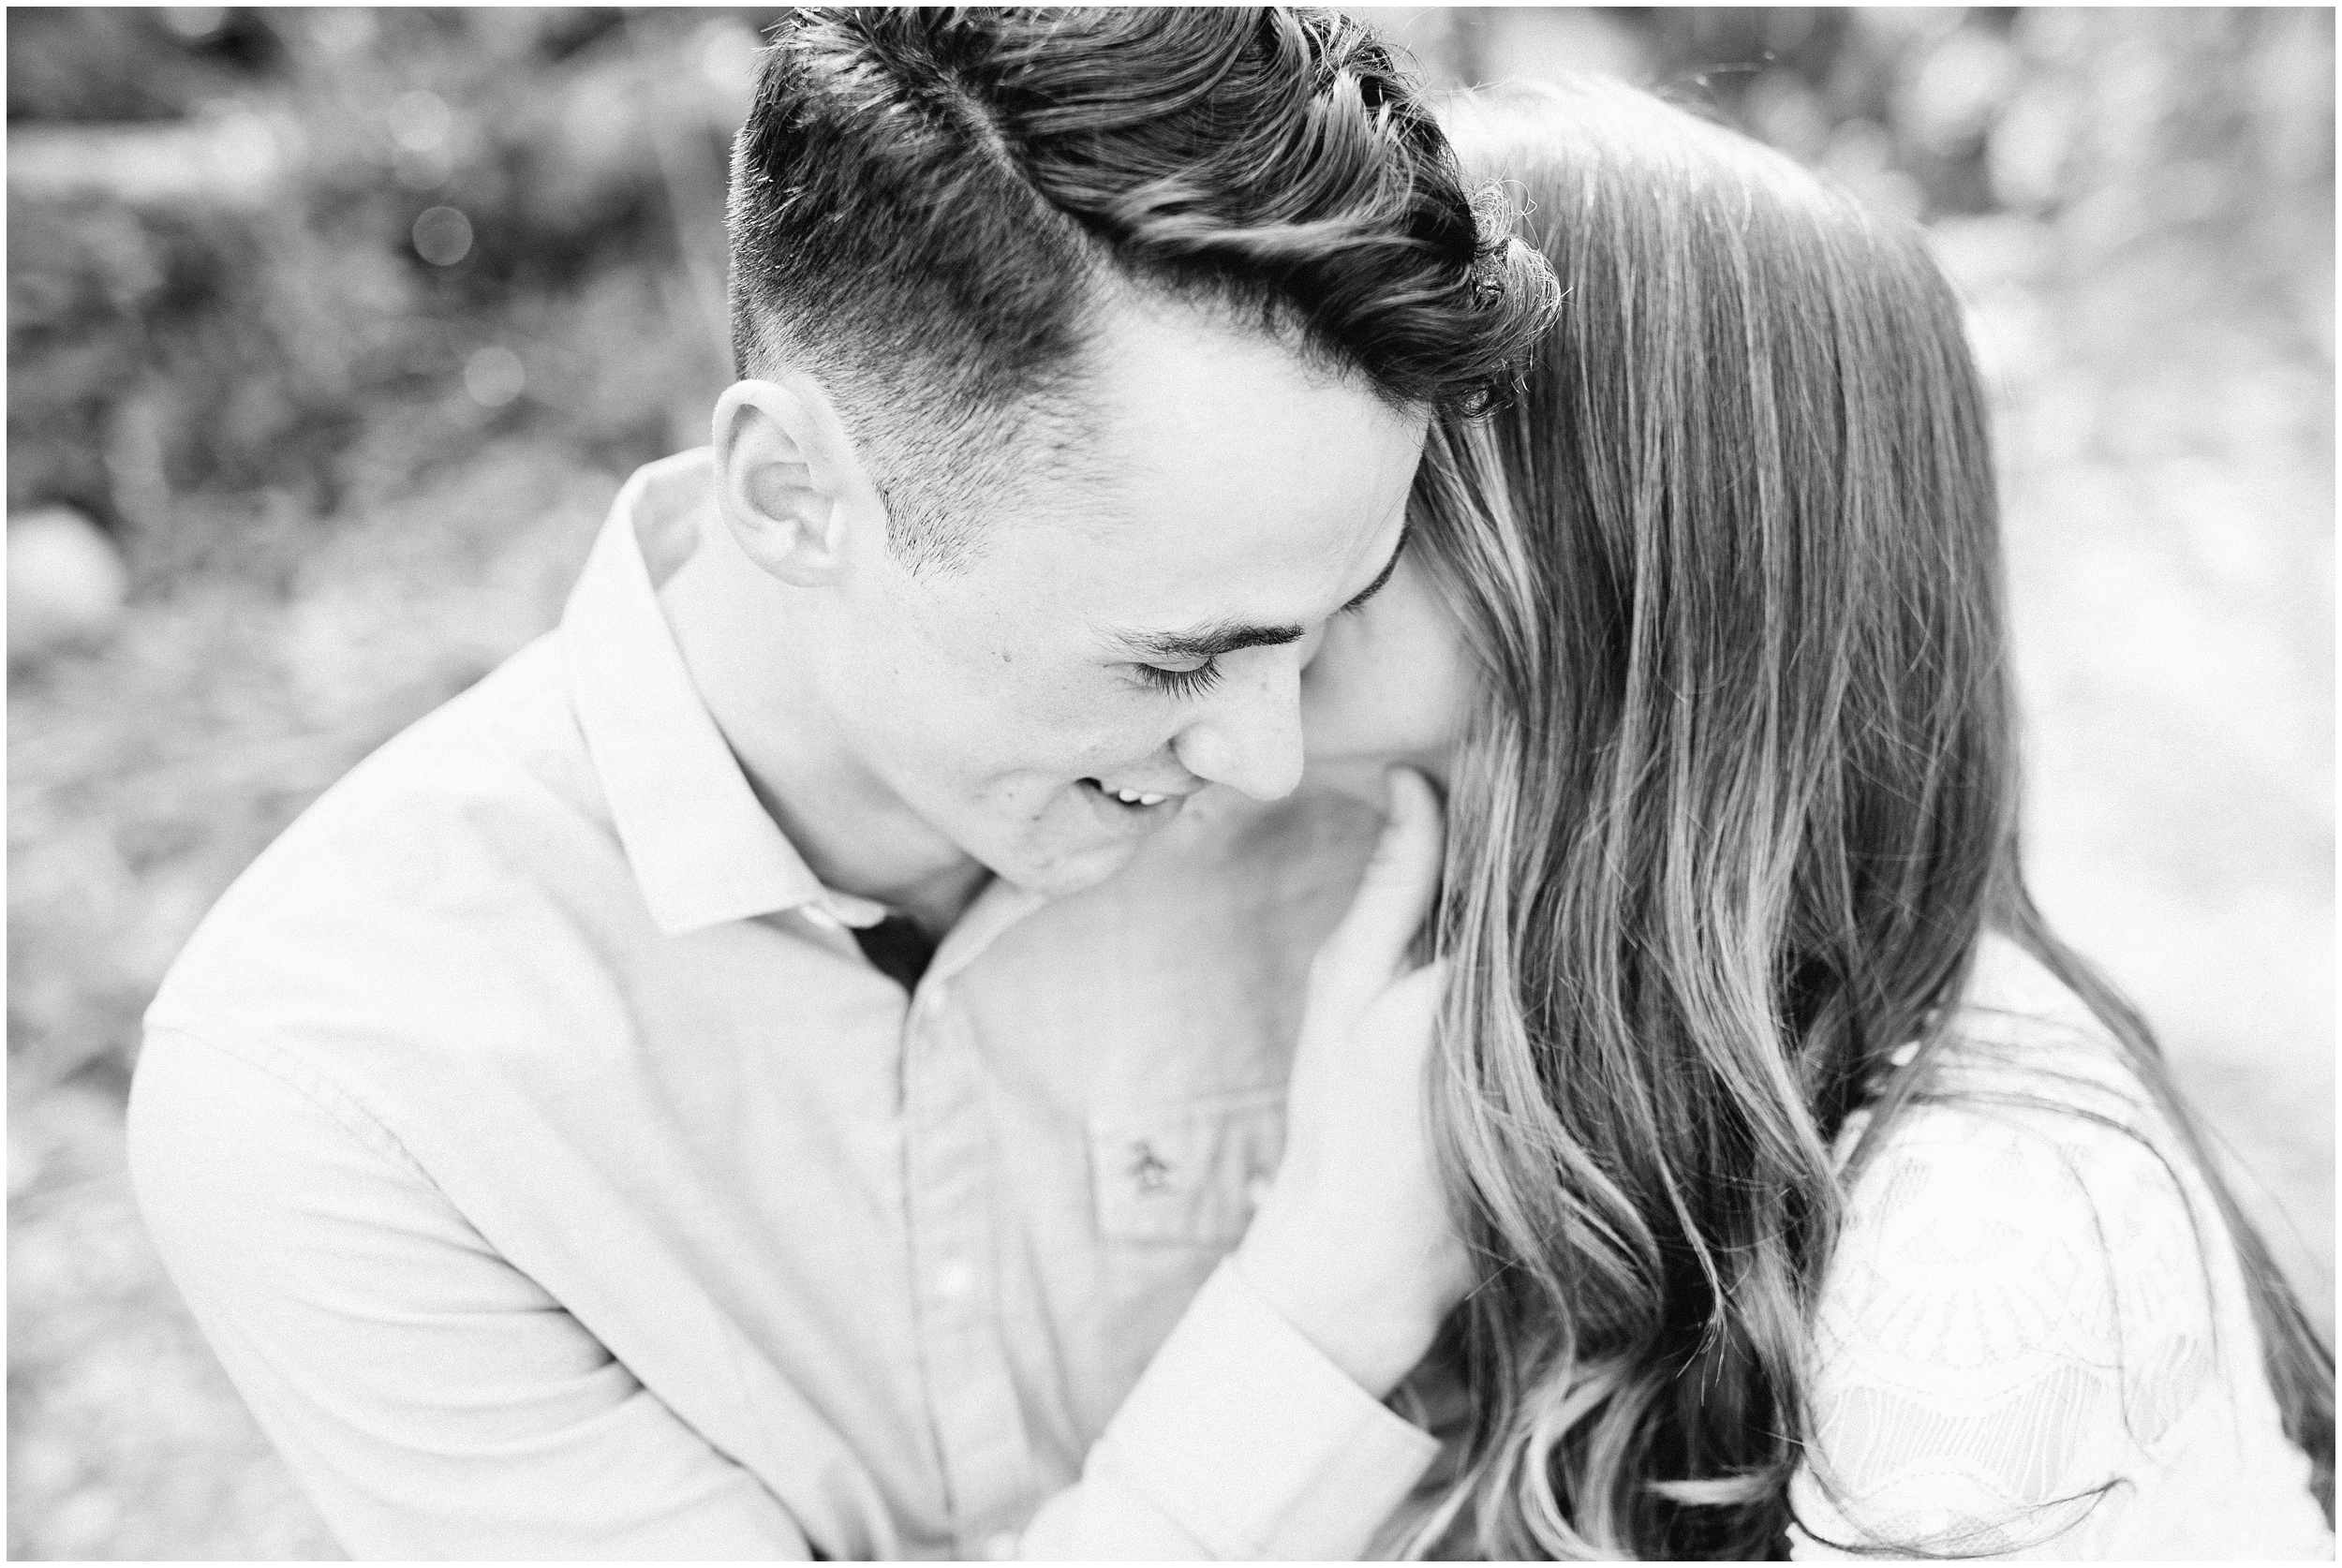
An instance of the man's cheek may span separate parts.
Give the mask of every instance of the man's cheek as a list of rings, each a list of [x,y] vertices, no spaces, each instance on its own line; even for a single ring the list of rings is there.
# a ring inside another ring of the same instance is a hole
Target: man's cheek
[[[1110,672],[1095,669],[1044,669],[1036,662],[1029,667],[1001,671],[986,685],[987,704],[1023,725],[1033,738],[1048,737],[1054,749],[1081,746],[1092,737],[1103,747],[1107,738],[1144,724],[1144,706]]]

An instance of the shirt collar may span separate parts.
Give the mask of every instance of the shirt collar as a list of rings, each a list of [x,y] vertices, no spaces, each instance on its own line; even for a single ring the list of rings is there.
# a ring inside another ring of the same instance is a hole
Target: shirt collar
[[[573,705],[627,856],[656,925],[668,936],[802,906],[847,926],[873,925],[889,911],[875,901],[824,888],[759,801],[693,683],[657,598],[657,586],[690,555],[713,509],[713,454],[700,448],[643,466],[622,487],[563,614],[561,635]]]

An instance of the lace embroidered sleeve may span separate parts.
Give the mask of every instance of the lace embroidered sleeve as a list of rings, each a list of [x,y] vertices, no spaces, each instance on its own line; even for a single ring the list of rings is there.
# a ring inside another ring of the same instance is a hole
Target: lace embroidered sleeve
[[[2103,1556],[2142,1500],[2189,1484],[2174,1462],[2197,1426],[2231,1415],[2216,1347],[2220,1312],[2206,1250],[2227,1242],[2185,1195],[2184,1178],[2140,1135],[2073,1112],[1964,1102],[1914,1108],[1857,1181],[1818,1315],[1812,1367],[1809,1463],[1792,1486],[1794,1556],[1940,1555],[2068,1559]]]

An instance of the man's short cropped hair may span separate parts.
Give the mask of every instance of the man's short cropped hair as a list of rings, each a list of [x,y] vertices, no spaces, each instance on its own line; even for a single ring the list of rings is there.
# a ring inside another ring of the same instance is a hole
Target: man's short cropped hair
[[[734,154],[731,205],[733,334],[739,375],[807,369],[828,388],[888,502],[892,546],[915,568],[958,559],[1001,474],[984,472],[983,455],[1020,441],[1023,467],[1047,463],[1081,426],[1078,388],[1091,309],[1116,286],[1154,291],[1263,329],[1329,372],[1357,376],[1391,404],[1443,412],[1484,404],[1542,330],[1550,309],[1550,278],[1485,200],[1475,203],[1429,109],[1373,33],[1337,11],[1288,8],[855,8],[802,10],[777,26]]]

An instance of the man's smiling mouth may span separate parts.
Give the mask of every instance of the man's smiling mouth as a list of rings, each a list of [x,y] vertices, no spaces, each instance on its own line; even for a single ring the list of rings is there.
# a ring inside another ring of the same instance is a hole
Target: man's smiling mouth
[[[1092,777],[1085,777],[1078,780],[1079,784],[1107,799],[1116,801],[1126,806],[1140,807],[1159,806],[1171,797],[1163,793],[1155,793],[1124,789],[1110,789],[1100,780]]]

